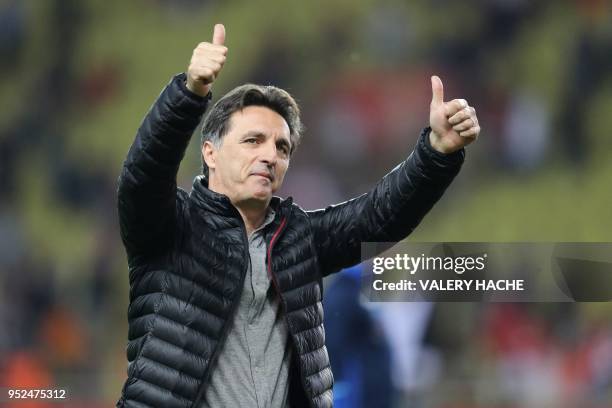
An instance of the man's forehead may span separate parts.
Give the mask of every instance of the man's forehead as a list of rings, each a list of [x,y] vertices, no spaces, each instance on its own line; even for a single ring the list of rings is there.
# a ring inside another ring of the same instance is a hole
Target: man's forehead
[[[289,137],[290,129],[285,119],[277,112],[265,106],[257,106],[253,105],[244,108],[233,113],[230,117],[229,124],[230,131],[237,131],[241,134],[261,134],[269,136],[271,133],[275,135]]]

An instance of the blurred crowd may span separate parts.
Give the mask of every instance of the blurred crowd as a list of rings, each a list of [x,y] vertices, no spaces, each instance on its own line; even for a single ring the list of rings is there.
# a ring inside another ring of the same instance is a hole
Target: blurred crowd
[[[504,0],[356,2],[345,0],[319,6],[309,2],[251,2],[137,0],[132,2],[6,0],[0,3],[0,378],[0,388],[66,388],[68,398],[63,406],[108,406],[116,400],[126,374],[127,305],[128,295],[127,263],[118,232],[115,190],[121,164],[143,115],[172,75],[185,70],[193,47],[200,41],[210,41],[214,22],[223,22],[227,28],[228,63],[213,92],[216,97],[242,82],[273,84],[289,90],[301,104],[307,132],[293,160],[280,196],[292,196],[303,208],[314,209],[361,194],[410,153],[421,128],[427,125],[430,96],[429,75],[438,74],[444,82],[446,99],[465,98],[477,109],[483,131],[479,141],[468,149],[465,167],[447,194],[410,239],[426,241],[612,241],[610,140],[608,119],[612,110],[612,9],[606,0]],[[325,303],[328,346],[336,380],[337,407],[608,407],[612,405],[612,308],[609,303],[367,303],[360,296],[359,266],[326,280]],[[179,174],[179,185],[188,190],[200,166],[196,135]]]

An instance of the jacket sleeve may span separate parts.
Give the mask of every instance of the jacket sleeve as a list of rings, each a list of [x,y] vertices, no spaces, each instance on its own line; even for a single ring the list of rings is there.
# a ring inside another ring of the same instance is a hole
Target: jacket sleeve
[[[463,162],[465,153],[464,149],[450,154],[443,154],[432,148],[429,141],[430,127],[422,131],[415,148],[409,157],[381,179],[371,191],[351,200],[319,210],[309,212],[317,254],[323,276],[361,262],[361,242],[399,242],[411,233],[442,195],[459,171]]]
[[[118,208],[121,237],[125,246],[130,264],[135,256],[149,254],[166,248],[172,243],[176,221],[176,210],[177,190],[176,177],[180,163],[193,133],[200,121],[210,99],[210,94],[206,97],[201,97],[190,92],[185,85],[185,74],[179,74],[172,79],[149,110],[137,132],[135,139],[124,162],[118,182]]]

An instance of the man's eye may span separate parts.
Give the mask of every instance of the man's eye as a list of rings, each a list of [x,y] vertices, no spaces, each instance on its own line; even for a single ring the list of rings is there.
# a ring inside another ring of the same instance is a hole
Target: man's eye
[[[246,139],[245,142],[248,143],[252,144],[257,143],[257,139],[253,138],[248,138],[250,139]]]

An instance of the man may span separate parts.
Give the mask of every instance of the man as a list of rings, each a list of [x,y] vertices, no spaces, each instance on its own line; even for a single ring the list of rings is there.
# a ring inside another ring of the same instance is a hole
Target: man
[[[463,147],[475,139],[480,131],[474,110],[463,99],[444,102],[441,79],[432,76],[431,128],[424,129],[412,155],[383,178],[369,193],[323,210],[304,211],[289,198],[285,200],[273,196],[280,186],[302,132],[298,106],[289,94],[277,88],[246,85],[234,89],[215,104],[204,121],[202,133],[203,175],[196,177],[190,194],[176,187],[176,173],[191,136],[209,103],[211,86],[226,62],[225,29],[220,23],[214,27],[213,43],[200,43],[194,51],[187,73],[174,77],[147,114],[130,149],[119,180],[118,205],[122,238],[128,255],[130,288],[128,360],[128,375],[118,407],[331,407],[333,379],[324,340],[322,297],[322,278],[360,261],[360,243],[367,241],[399,241],[410,233],[439,198],[460,169],[464,155]]]

